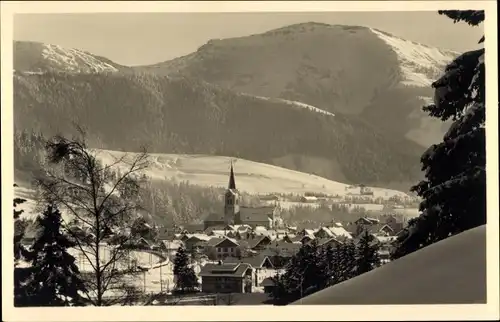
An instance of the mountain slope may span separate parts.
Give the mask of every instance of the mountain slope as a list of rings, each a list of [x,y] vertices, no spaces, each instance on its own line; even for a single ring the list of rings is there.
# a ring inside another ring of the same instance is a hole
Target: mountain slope
[[[252,36],[209,41],[195,52],[186,56],[149,66],[143,66],[137,69],[162,75],[181,75],[192,77],[223,86],[232,90],[260,96],[280,98],[302,102],[330,112],[360,115],[370,123],[381,129],[386,128],[393,135],[405,136],[425,146],[435,142],[444,132],[440,123],[428,124],[430,118],[420,111],[426,99],[432,96],[431,82],[438,77],[445,65],[458,54],[407,41],[380,31],[364,27],[306,23],[289,26]],[[398,115],[387,120],[384,115]]]
[[[307,192],[325,193],[331,195],[346,195],[347,184],[330,180],[317,176],[284,168],[242,159],[221,156],[201,155],[169,154],[149,154],[150,165],[143,173],[153,180],[174,180],[178,182],[186,181],[192,184],[202,186],[227,187],[228,181],[228,171],[231,160],[234,164],[237,186],[239,191],[255,194],[280,193],[286,193],[303,194]],[[105,164],[112,164],[117,160],[123,158],[133,160],[134,153],[105,150],[97,150],[98,159]],[[405,193],[389,189],[377,188],[372,188],[375,198],[387,199],[394,196],[405,197]]]
[[[413,182],[419,178],[418,162],[421,151],[417,146],[401,138],[387,136],[357,118],[341,115],[330,116],[305,108],[294,108],[289,103],[237,94],[229,90],[191,79],[115,73],[93,74],[48,73],[41,74],[16,73],[14,77],[14,115],[16,131],[26,130],[42,133],[47,136],[59,133],[71,134],[74,129],[72,122],[77,122],[86,127],[90,137],[91,146],[124,151],[137,151],[141,145],[148,145],[149,152],[224,155],[233,156],[316,174],[331,179],[345,182],[384,185],[395,182]]]
[[[91,54],[87,52],[76,49],[64,48],[60,46],[56,45],[34,42],[14,41],[14,70],[18,72],[33,73],[56,72],[81,73],[112,73],[128,69],[128,67],[122,66],[102,57]]]

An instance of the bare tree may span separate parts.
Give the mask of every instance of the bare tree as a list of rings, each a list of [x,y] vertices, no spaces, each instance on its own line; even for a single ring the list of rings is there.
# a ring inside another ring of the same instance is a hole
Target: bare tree
[[[130,302],[137,297],[139,291],[134,285],[134,276],[141,273],[130,266],[130,249],[138,239],[129,227],[140,211],[139,191],[141,187],[140,172],[148,167],[148,160],[146,152],[130,155],[125,154],[104,165],[98,160],[96,151],[88,148],[85,139],[85,132],[79,128],[79,135],[69,140],[61,136],[56,136],[47,142],[48,162],[44,172],[35,179],[42,201],[55,203],[68,216],[63,216],[63,228],[76,243],[78,250],[90,268],[90,273],[86,275],[88,300],[95,306],[104,306]]]

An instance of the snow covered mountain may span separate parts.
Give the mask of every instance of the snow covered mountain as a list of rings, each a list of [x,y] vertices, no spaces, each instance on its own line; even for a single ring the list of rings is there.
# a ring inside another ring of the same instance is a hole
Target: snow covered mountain
[[[17,72],[37,74],[47,72],[86,73],[114,73],[126,67],[117,64],[105,58],[97,56],[81,50],[70,48],[65,48],[57,45],[34,42],[14,41],[14,70]]]
[[[340,113],[360,116],[369,123],[398,137],[405,137],[426,147],[440,140],[445,130],[442,123],[429,118],[420,110],[433,95],[431,84],[458,53],[408,41],[372,28],[356,26],[332,25],[311,22],[288,26],[263,33],[244,37],[211,40],[191,54],[168,61],[148,66],[142,66],[137,69],[161,75],[178,75],[200,79],[237,91],[263,97],[269,97],[304,103],[334,114]]]
[[[399,66],[401,73],[401,84],[408,86],[423,87],[429,87],[442,73],[446,65],[460,54],[457,52],[438,49],[414,42],[406,40],[396,36],[371,28],[370,30],[382,40],[388,44],[393,51],[397,54],[397,58],[400,64]]]

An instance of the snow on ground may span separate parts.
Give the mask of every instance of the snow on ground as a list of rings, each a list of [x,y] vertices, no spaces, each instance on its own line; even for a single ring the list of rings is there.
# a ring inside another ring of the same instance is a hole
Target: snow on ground
[[[147,252],[134,250],[129,252],[129,259],[126,261],[120,262],[120,268],[128,268],[129,265],[136,266],[140,266],[144,268],[158,267],[158,263],[162,262],[162,258],[154,254]],[[79,268],[82,272],[87,272],[92,271],[92,267],[91,263],[87,258],[83,252],[78,248],[69,248],[69,253],[75,257],[77,264]],[[109,246],[103,244],[100,248],[102,262],[108,262],[110,257],[110,250]],[[88,251],[87,255],[92,262],[95,262],[95,257],[92,257],[92,252]]]
[[[117,72],[118,70],[110,64],[105,62],[90,54],[80,50],[68,48],[64,48],[58,45],[44,44],[44,47],[42,51],[42,56],[56,65],[60,66],[69,71],[78,72],[94,73],[101,72]]]
[[[420,212],[418,208],[405,208],[401,209],[394,209],[390,211],[393,211],[394,213],[406,215],[409,218],[415,217],[419,216]]]
[[[280,207],[284,209],[288,209],[298,207],[308,208],[307,207],[313,208],[317,208],[321,205],[318,203],[307,203],[299,202],[285,201],[281,201],[278,203]]]
[[[206,186],[226,187],[228,180],[230,161],[233,160],[237,186],[240,191],[255,194],[280,193],[290,193],[302,195],[306,192],[318,192],[342,196],[346,195],[347,184],[329,180],[315,175],[300,172],[262,163],[222,156],[202,155],[158,154],[149,154],[151,165],[143,172],[154,180],[168,180],[187,181],[192,184]],[[109,164],[121,157],[133,158],[135,154],[117,151],[105,150],[96,150],[98,158],[105,164]],[[396,195],[403,197],[407,196],[404,192],[381,188],[372,188],[374,198],[381,197],[386,199]]]
[[[284,103],[293,107],[298,108],[304,108],[309,110],[313,112],[319,113],[330,116],[334,116],[336,115],[332,113],[316,107],[311,105],[296,101],[292,101],[278,98],[275,98],[260,96],[253,95],[245,93],[239,93],[242,95],[251,97],[263,100],[274,102]]]
[[[403,84],[411,86],[426,87],[430,86],[436,76],[444,71],[444,67],[454,59],[459,54],[453,51],[443,50],[402,39],[398,37],[386,34],[374,29],[370,30],[378,36],[378,37],[389,45],[396,53],[401,64],[400,68],[403,74]]]

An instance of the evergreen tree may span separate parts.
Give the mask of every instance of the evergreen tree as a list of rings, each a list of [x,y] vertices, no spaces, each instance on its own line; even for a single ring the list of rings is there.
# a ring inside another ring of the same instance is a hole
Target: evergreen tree
[[[80,277],[80,273],[73,256],[68,253],[68,249],[76,245],[61,233],[61,214],[54,205],[49,205],[45,211],[37,220],[40,230],[32,248],[33,255],[30,261],[33,268],[33,273],[30,279],[29,285],[31,292],[31,305],[36,306],[74,306],[83,304],[82,298],[79,292],[85,292],[84,283]]]
[[[273,283],[274,281],[274,287],[271,293],[270,292],[270,297],[274,300],[274,304],[285,304],[288,302],[288,298],[290,297],[284,276],[277,272],[272,278]]]
[[[376,244],[372,244],[371,241],[370,236],[366,230],[358,245],[357,251],[357,255],[356,276],[367,272],[371,270],[379,265],[380,261],[378,254],[378,247]]]
[[[337,282],[339,283],[347,280],[355,276],[356,260],[356,248],[353,242],[349,241],[340,247],[339,258],[338,277]]]
[[[393,258],[400,257],[455,234],[486,223],[486,217],[485,128],[485,81],[484,48],[467,52],[459,56],[446,67],[444,75],[432,84],[435,89],[434,104],[423,108],[429,115],[445,121],[451,119],[453,123],[441,142],[430,147],[421,158],[422,168],[425,173],[425,179],[411,189],[423,199],[420,205],[421,215],[409,225],[407,231],[399,239]],[[484,11],[453,11],[439,11],[439,14],[445,15],[457,22],[463,21],[475,27],[484,21]],[[484,35],[479,42],[484,41]]]
[[[27,283],[33,270],[33,267],[19,266],[19,260],[25,260],[30,254],[29,250],[25,249],[21,242],[25,234],[26,224],[19,216],[25,211],[16,209],[22,203],[26,202],[26,200],[21,198],[14,198],[13,202],[14,208],[13,212],[14,218],[14,306],[30,306],[30,291],[27,285]],[[13,187],[18,187],[15,183]]]
[[[187,290],[191,291],[195,289],[198,285],[198,281],[195,273],[193,268],[189,264],[189,257],[187,252],[184,247],[180,247],[177,252],[174,261],[174,267],[173,272],[176,279],[176,289],[180,290],[183,292]]]

